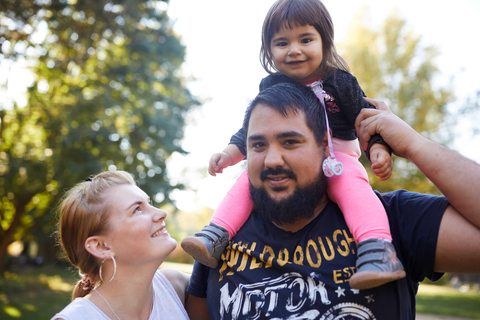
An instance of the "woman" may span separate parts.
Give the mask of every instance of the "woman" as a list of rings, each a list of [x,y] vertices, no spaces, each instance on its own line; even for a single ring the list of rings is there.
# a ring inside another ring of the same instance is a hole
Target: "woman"
[[[166,212],[152,206],[148,195],[137,187],[131,175],[125,171],[102,172],[69,190],[62,201],[60,211],[59,240],[70,262],[79,269],[82,278],[76,285],[72,294],[72,302],[51,319],[189,319],[185,308],[186,292],[189,276],[173,269],[158,270],[159,266],[176,247],[176,240],[170,237],[165,227]]]

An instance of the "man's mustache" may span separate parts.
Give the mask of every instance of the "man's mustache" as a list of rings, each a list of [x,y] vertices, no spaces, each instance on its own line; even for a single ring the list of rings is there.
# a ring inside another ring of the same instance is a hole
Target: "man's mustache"
[[[262,181],[265,181],[266,180],[268,175],[284,175],[288,177],[289,178],[296,180],[296,175],[291,170],[284,168],[274,168],[276,169],[270,168],[264,169],[261,173],[260,177]]]

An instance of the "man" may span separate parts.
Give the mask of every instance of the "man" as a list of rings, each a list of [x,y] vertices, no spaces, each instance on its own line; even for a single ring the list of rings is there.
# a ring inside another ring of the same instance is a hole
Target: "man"
[[[366,146],[371,135],[379,133],[397,155],[407,158],[417,165],[446,197],[440,197],[399,191],[386,194],[377,194],[388,212],[394,247],[407,272],[406,278],[367,290],[355,290],[350,288],[348,281],[355,271],[356,245],[337,205],[328,199],[322,163],[328,150],[325,121],[318,99],[307,87],[288,84],[279,84],[262,91],[252,102],[246,112],[244,127],[247,137],[247,162],[254,210],[245,225],[230,242],[217,269],[208,269],[196,263],[188,291],[190,295],[187,303],[195,305],[199,310],[193,319],[208,319],[206,304],[211,319],[415,319],[415,296],[419,281],[427,277],[435,281],[442,276],[441,272],[480,272],[480,200],[475,192],[480,188],[480,165],[424,138],[395,116],[380,102],[367,100],[381,110],[363,110],[355,123],[362,147]]]

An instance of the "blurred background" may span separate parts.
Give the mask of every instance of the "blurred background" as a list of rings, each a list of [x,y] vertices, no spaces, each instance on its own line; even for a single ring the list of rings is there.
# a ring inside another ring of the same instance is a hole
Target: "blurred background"
[[[58,218],[55,206],[66,190],[86,178],[101,171],[123,169],[130,172],[155,203],[170,212],[167,223],[170,234],[179,241],[207,224],[214,209],[244,168],[242,162],[214,178],[205,172],[210,156],[222,150],[241,125],[245,108],[257,93],[260,80],[267,75],[258,61],[263,18],[274,0],[223,1],[219,0],[124,1],[76,0],[1,0],[0,8],[0,319],[48,319],[68,303],[72,284],[78,276],[65,260],[53,236]],[[324,0],[335,24],[335,41],[339,52],[347,61],[367,96],[385,101],[395,113],[428,138],[445,145],[476,161],[480,161],[480,83],[477,79],[480,72],[478,33],[480,29],[480,4],[479,0],[439,1]],[[422,283],[416,311],[480,319],[480,298],[477,275],[447,275],[438,284]],[[383,192],[401,188],[425,193],[438,194],[438,190],[408,161],[394,157],[394,173],[388,181],[381,182],[369,172],[373,188]],[[178,247],[168,260],[187,272],[193,260]]]

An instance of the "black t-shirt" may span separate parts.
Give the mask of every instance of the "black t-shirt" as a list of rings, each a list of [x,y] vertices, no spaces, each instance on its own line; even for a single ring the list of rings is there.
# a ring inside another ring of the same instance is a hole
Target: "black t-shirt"
[[[433,271],[439,226],[448,202],[444,197],[426,195],[399,190],[394,192],[378,195],[385,207],[388,215],[394,244],[399,258],[406,269],[407,277],[370,290],[352,290],[347,282],[355,270],[356,244],[336,203],[329,202],[324,210],[310,223],[301,230],[294,233],[284,231],[253,212],[226,249],[217,269],[210,269],[196,262],[187,292],[194,296],[207,298],[210,319],[403,319],[415,319],[415,296],[419,282],[426,277],[432,280],[438,280],[442,275]]]

